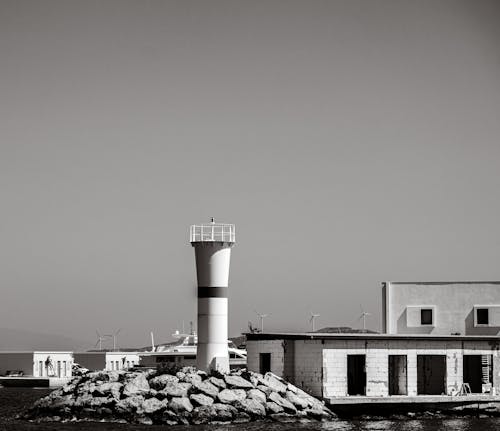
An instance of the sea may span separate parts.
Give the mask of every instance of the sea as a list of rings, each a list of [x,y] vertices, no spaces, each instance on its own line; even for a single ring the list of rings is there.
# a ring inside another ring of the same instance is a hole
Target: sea
[[[356,430],[371,431],[381,430],[397,431],[433,431],[437,430],[454,431],[492,431],[500,430],[500,418],[439,418],[384,420],[337,420],[329,422],[285,423],[256,422],[243,424],[223,425],[169,426],[156,426],[104,423],[77,422],[57,423],[37,423],[16,419],[16,416],[24,410],[30,407],[35,400],[48,394],[50,389],[12,388],[0,388],[0,431],[69,431],[84,430],[109,431],[114,430],[118,431],[145,430],[153,431],[161,429],[175,431],[290,431],[294,430],[329,431],[352,431]]]

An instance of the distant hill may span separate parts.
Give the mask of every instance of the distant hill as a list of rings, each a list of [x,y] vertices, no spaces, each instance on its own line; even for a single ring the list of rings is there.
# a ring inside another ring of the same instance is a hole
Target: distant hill
[[[349,327],[326,327],[315,331],[317,333],[370,333],[379,333],[377,332],[372,330],[366,329],[356,329]]]
[[[4,328],[0,328],[0,351],[14,351],[55,350],[78,351],[86,350],[92,347],[92,343],[82,340],[75,339],[61,335],[55,334],[50,334],[18,329]]]

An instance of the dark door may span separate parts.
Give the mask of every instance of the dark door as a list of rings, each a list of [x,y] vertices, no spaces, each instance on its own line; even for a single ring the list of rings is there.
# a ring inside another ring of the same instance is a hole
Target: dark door
[[[407,355],[389,355],[389,395],[407,395]]]
[[[259,360],[259,370],[261,374],[265,374],[267,372],[271,371],[271,353],[260,353]]]
[[[446,394],[446,355],[417,355],[417,391],[419,395],[439,395]]]
[[[469,384],[472,393],[482,393],[482,384],[483,380],[482,375],[482,355],[464,355],[463,360],[463,382]]]
[[[365,355],[347,355],[347,371],[348,395],[366,395],[366,382]]]

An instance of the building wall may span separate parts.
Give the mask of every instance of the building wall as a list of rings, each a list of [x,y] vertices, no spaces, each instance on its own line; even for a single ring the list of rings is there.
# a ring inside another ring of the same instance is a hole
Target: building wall
[[[32,374],[36,377],[51,377],[68,378],[72,376],[72,367],[74,359],[72,352],[33,352],[33,359]],[[52,365],[48,367],[46,364],[47,360],[49,357]]]
[[[106,352],[106,370],[116,370],[127,369],[139,364],[139,356],[137,353],[129,352]]]
[[[478,282],[444,283],[396,283],[386,282],[383,287],[382,293],[383,301],[383,328],[386,333],[393,334],[420,334],[449,335],[459,333],[463,335],[495,335],[500,334],[500,282],[482,283]],[[489,326],[477,325],[475,319],[475,305],[489,308]],[[434,309],[434,321],[432,325],[420,325],[420,311],[421,307]]]
[[[259,367],[260,353],[271,353],[271,372],[281,377],[284,377],[284,358],[285,354],[284,349],[284,340],[254,340],[256,341],[247,342],[247,363],[248,369],[256,372],[260,372]]]
[[[425,339],[419,340],[403,339],[379,340],[357,339],[344,340],[340,339],[326,340],[316,340],[247,340],[248,369],[259,372],[259,353],[271,353],[271,371],[280,376],[286,378],[299,387],[316,396],[326,398],[340,396],[347,396],[347,356],[357,354],[366,355],[366,396],[389,396],[389,355],[405,355],[407,359],[407,396],[417,396],[417,355],[444,355],[446,359],[446,371],[445,390],[447,395],[460,390],[463,380],[463,355],[493,355],[493,384],[498,390],[500,386],[500,359],[498,343],[492,344],[487,341],[433,340]],[[289,361],[294,364],[293,368],[282,366]],[[287,356],[293,352],[293,360]],[[293,342],[293,349],[288,348]]]

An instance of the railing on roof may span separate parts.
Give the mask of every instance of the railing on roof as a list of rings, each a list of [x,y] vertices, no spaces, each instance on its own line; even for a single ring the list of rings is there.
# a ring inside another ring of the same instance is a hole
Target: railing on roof
[[[190,242],[226,242],[235,243],[235,224],[210,223],[206,223],[208,224],[194,225],[190,226]]]

